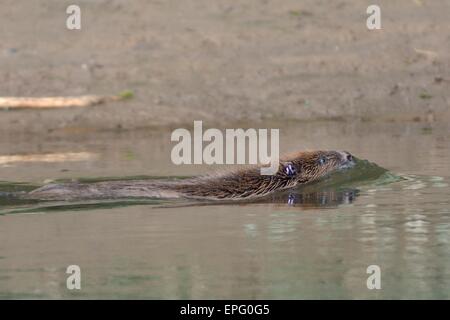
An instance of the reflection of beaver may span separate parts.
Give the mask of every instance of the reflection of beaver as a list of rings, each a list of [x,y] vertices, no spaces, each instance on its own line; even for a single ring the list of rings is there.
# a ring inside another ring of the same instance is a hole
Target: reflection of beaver
[[[32,199],[53,200],[98,199],[128,198],[133,197],[178,198],[190,198],[220,200],[245,199],[264,196],[276,191],[290,188],[315,181],[334,171],[354,166],[354,159],[348,152],[326,151],[309,151],[296,153],[281,159],[278,171],[275,175],[261,175],[258,167],[253,167],[232,172],[175,181],[158,181],[154,180],[112,181],[82,184],[78,183],[53,184],[42,187],[27,194],[26,198]]]
[[[302,190],[288,190],[276,193],[268,197],[264,197],[255,201],[258,203],[270,203],[275,204],[280,203],[287,204],[290,206],[295,206],[304,209],[323,207],[331,208],[336,207],[341,204],[351,204],[359,194],[359,190],[346,188],[341,190],[331,189],[319,189],[315,191],[310,190],[305,192]]]

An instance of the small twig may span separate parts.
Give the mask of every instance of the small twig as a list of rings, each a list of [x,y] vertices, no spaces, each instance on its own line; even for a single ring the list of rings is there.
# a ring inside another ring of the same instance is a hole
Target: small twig
[[[111,101],[115,101],[132,98],[132,92],[127,91],[115,96],[97,96],[93,95],[73,97],[0,97],[0,108],[12,109],[13,108],[55,108],[78,107],[87,107]]]
[[[0,155],[0,165],[4,165],[13,163],[24,162],[56,162],[79,161],[87,161],[93,159],[97,155],[89,152],[68,152],[66,153],[59,153],[39,154],[17,155]]]

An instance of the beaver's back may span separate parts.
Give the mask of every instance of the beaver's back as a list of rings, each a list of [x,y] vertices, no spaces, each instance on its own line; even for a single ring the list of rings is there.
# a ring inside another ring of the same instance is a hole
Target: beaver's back
[[[170,190],[166,190],[159,188],[157,183],[153,183],[146,181],[113,181],[93,183],[77,183],[79,182],[56,184],[51,184],[44,186],[32,191],[25,196],[29,199],[50,200],[66,200],[89,199],[103,199],[126,198],[178,198],[180,195],[176,192]]]

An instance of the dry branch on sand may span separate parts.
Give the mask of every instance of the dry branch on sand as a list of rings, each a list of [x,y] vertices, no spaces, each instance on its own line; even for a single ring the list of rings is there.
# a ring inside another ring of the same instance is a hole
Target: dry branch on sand
[[[0,97],[0,108],[10,109],[19,108],[55,108],[78,107],[87,107],[111,101],[115,101],[127,99],[132,97],[132,93],[127,91],[115,96],[100,96],[92,95],[73,97]]]

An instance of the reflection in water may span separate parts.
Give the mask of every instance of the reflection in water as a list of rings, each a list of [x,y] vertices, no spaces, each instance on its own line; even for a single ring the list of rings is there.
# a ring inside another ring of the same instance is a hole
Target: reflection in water
[[[358,195],[358,189],[349,189],[339,190],[331,189],[305,193],[298,191],[288,191],[280,192],[268,197],[251,201],[223,201],[219,202],[215,201],[165,200],[157,199],[135,199],[105,200],[77,202],[59,202],[32,200],[22,200],[8,194],[2,194],[0,191],[0,214],[25,213],[37,213],[67,211],[79,211],[105,209],[109,209],[118,207],[137,206],[143,205],[167,208],[198,207],[203,206],[230,205],[248,205],[262,203],[267,203],[301,209],[326,208],[334,208],[341,204],[351,204]]]
[[[358,128],[348,124],[296,124],[285,129],[282,144],[289,150],[310,147],[325,149],[341,147],[379,163],[395,172],[409,173],[398,177],[363,160],[359,164],[362,169],[332,176],[316,184],[282,192],[256,202],[220,203],[124,199],[104,202],[46,202],[20,203],[12,197],[0,196],[0,230],[0,298],[170,298],[315,299],[364,298],[409,299],[450,298],[450,184],[448,166],[450,155],[448,128],[422,136],[419,126],[395,123],[386,127],[366,122]],[[56,145],[54,153],[81,148],[99,153],[100,161],[44,163],[16,163],[16,167],[2,167],[1,178],[8,181],[31,181],[38,184],[47,179],[70,179],[78,177],[157,175],[193,175],[206,171],[199,167],[171,167],[164,155],[170,155],[166,135],[155,136],[145,132],[140,136],[131,132],[99,140],[86,139],[82,147],[77,140],[69,146],[67,140],[46,142],[45,151]],[[65,286],[67,265],[76,263],[82,267],[84,285],[79,293],[69,292]],[[382,273],[381,290],[368,290],[366,269],[371,264],[379,265]],[[0,192],[10,193],[31,190],[33,185],[0,183]],[[29,147],[31,154],[41,154],[36,141],[22,149],[19,144],[10,146],[9,154],[21,154]],[[310,144],[299,146],[299,136]]]

